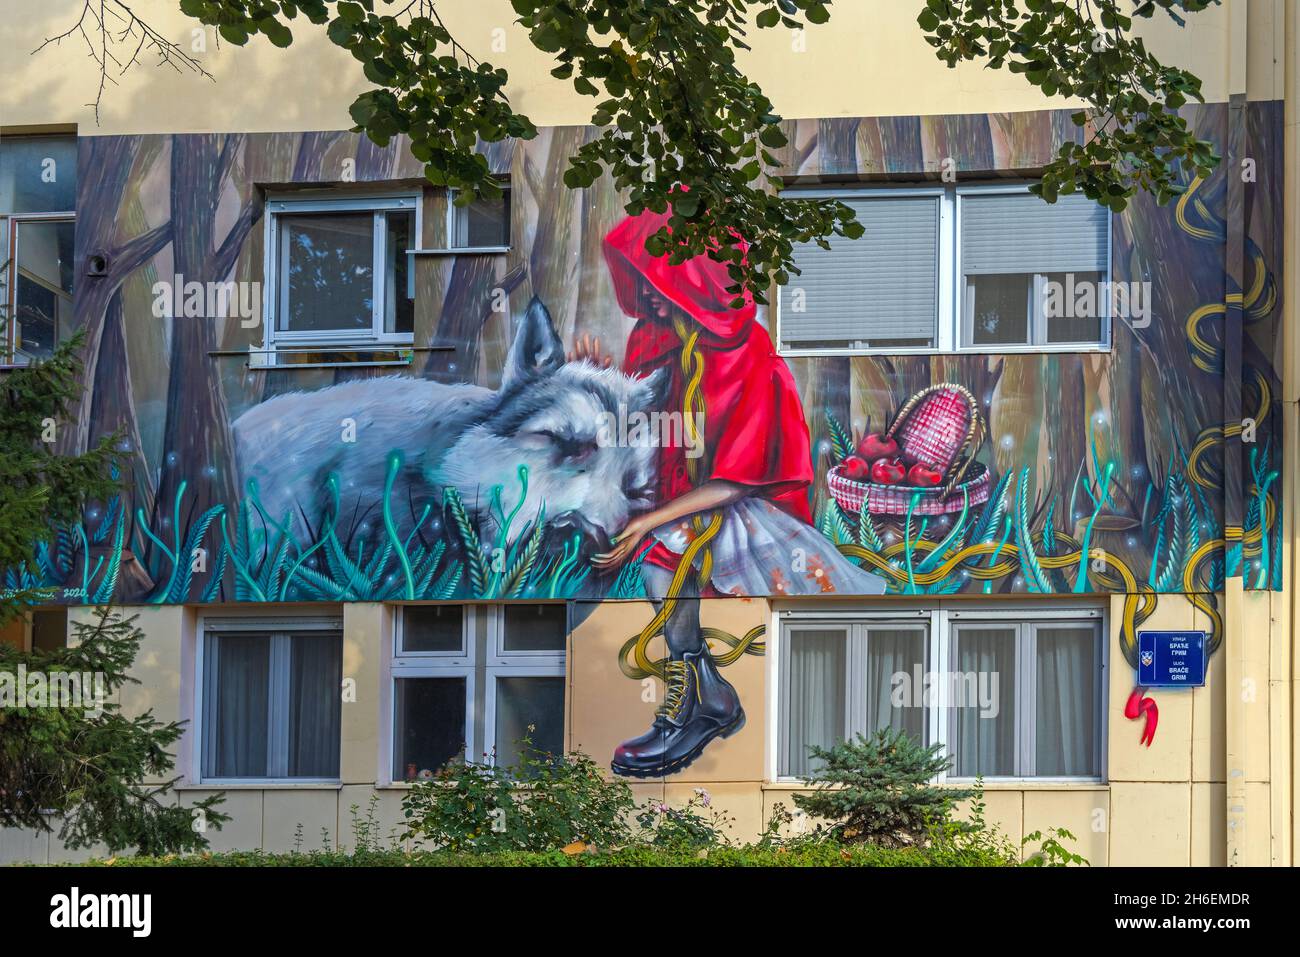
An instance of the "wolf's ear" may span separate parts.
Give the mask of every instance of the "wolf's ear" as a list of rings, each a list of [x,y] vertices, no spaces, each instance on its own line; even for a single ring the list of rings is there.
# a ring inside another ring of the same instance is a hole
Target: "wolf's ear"
[[[538,373],[552,372],[565,362],[562,344],[554,328],[550,314],[538,297],[534,296],[520,322],[508,355],[503,374],[503,389]]]

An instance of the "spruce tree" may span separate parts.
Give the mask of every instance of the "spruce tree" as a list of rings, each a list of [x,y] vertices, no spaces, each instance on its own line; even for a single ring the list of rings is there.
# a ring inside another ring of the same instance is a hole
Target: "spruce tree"
[[[972,790],[940,787],[932,781],[949,767],[949,760],[940,754],[941,745],[922,746],[904,731],[886,728],[827,747],[811,746],[808,751],[818,764],[818,769],[804,780],[815,788],[813,795],[795,795],[795,805],[810,816],[829,822],[832,836],[847,843],[870,843],[885,847],[905,847],[923,840],[931,824],[948,818],[955,803],[972,795]]]
[[[220,799],[210,798],[190,808],[176,806],[171,790],[176,780],[161,780],[173,765],[169,749],[184,731],[181,722],[161,723],[150,710],[128,718],[115,698],[126,682],[144,633],[130,619],[103,607],[90,622],[75,622],[70,646],[48,651],[26,651],[0,643],[0,826],[57,831],[65,844],[74,848],[103,843],[112,853],[129,847],[151,855],[206,847],[205,830],[229,819],[213,809]],[[59,344],[49,358],[0,372],[0,580],[7,582],[0,594],[0,626],[56,596],[39,573],[35,557],[37,546],[80,522],[87,504],[107,499],[119,490],[117,436],[105,436],[86,452],[68,452],[62,432],[72,428],[70,412],[81,393],[80,333]],[[0,314],[0,341],[4,341],[4,316]]]

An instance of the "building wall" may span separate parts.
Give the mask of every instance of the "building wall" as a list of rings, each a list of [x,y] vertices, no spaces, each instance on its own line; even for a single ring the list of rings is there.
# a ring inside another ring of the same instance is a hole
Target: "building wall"
[[[1108,610],[1110,653],[1105,781],[1098,783],[986,783],[986,818],[1015,843],[1034,830],[1063,826],[1077,836],[1076,849],[1094,865],[1223,865],[1227,862],[1225,728],[1230,698],[1224,655],[1213,657],[1204,688],[1155,691],[1160,713],[1158,731],[1150,748],[1138,745],[1142,722],[1123,717],[1133,679],[1122,661],[1116,625],[1123,600],[1115,596]],[[233,819],[220,830],[207,831],[213,849],[262,849],[279,851],[351,844],[354,805],[363,818],[376,797],[375,811],[385,837],[401,833],[403,784],[378,784],[377,760],[391,744],[382,729],[386,698],[384,657],[392,641],[392,606],[371,603],[341,605],[345,633],[344,676],[355,681],[356,695],[344,705],[340,784],[225,787],[223,811]],[[666,779],[631,782],[635,800],[684,806],[699,787],[708,790],[714,806],[734,818],[731,836],[740,841],[756,839],[779,803],[791,810],[799,786],[774,780],[771,710],[775,665],[772,655],[745,655],[724,670],[745,701],[747,725],[732,737],[713,746],[690,769]],[[646,700],[645,683],[627,678],[618,667],[619,650],[654,614],[646,602],[605,602],[573,632],[568,643],[567,746],[602,760],[618,743],[647,727],[657,700]],[[124,687],[119,700],[128,715],[151,710],[159,720],[193,721],[194,638],[199,608],[136,608],[145,637],[134,673],[141,683]],[[1269,721],[1269,681],[1265,678],[1249,711],[1247,735],[1254,745],[1244,782],[1252,800],[1243,864],[1279,863],[1287,835],[1274,829]],[[764,599],[706,599],[701,615],[706,624],[734,634],[772,625],[775,606]],[[94,851],[67,851],[54,836],[0,833],[0,862],[29,859],[52,862],[83,858]],[[1148,624],[1160,630],[1204,629],[1203,614],[1179,596],[1168,596]],[[1262,591],[1246,596],[1245,611],[1251,631],[1287,639],[1286,627],[1268,622],[1278,596]],[[188,735],[178,746],[179,802],[193,802],[213,792],[195,783],[193,742]],[[1267,662],[1258,662],[1258,675],[1268,675]],[[285,610],[329,612],[316,606]],[[650,646],[652,658],[663,654],[659,644]]]
[[[73,25],[82,6],[75,0],[14,0],[0,28],[7,75],[21,78],[0,92],[0,125],[12,128],[75,123],[83,135],[163,132],[320,130],[349,127],[345,106],[366,87],[354,59],[328,42],[323,31],[299,19],[291,48],[278,51],[260,36],[243,48],[217,42],[212,29],[203,32],[204,49],[195,53],[216,82],[185,71],[129,70],[105,96],[98,123],[87,104],[99,82],[97,70],[83,53],[76,35],[31,57],[26,54]],[[951,71],[938,61],[915,25],[916,11],[904,3],[846,4],[834,10],[831,23],[795,38],[785,29],[751,31],[753,51],[739,61],[759,81],[782,115],[798,117],[972,113],[1043,108],[1042,96],[1016,76],[967,64]],[[1190,19],[1191,29],[1180,30],[1162,16],[1138,25],[1155,55],[1193,69],[1203,79],[1206,99],[1220,102],[1249,80],[1254,97],[1276,98],[1277,74],[1268,65],[1281,30],[1285,0],[1230,0]],[[550,60],[531,46],[506,0],[483,0],[439,10],[454,36],[481,58],[508,69],[512,80],[505,90],[513,105],[540,126],[573,125],[589,121],[593,102],[549,75]],[[165,36],[190,50],[198,24],[162,4],[146,16]],[[1231,48],[1238,34],[1249,46],[1251,70],[1234,81]],[[845,82],[844,65],[852,64],[852,82]]]
[[[1280,2],[1231,0],[1193,19],[1189,31],[1157,27],[1150,42],[1203,76],[1210,105],[1186,111],[1192,124],[1219,144],[1226,165],[1201,191],[1210,213],[1184,216],[1193,228],[1224,227],[1222,237],[1198,241],[1175,214],[1140,200],[1117,221],[1115,275],[1155,275],[1164,293],[1153,330],[1131,332],[1111,356],[1005,359],[988,413],[993,434],[1014,434],[1013,452],[990,446],[981,454],[1000,474],[1030,466],[1036,487],[1062,493],[1047,460],[1062,458],[1056,426],[1107,417],[1106,449],[1159,466],[1231,417],[1229,395],[1247,367],[1210,377],[1189,366],[1183,322],[1196,308],[1248,287],[1261,261],[1280,291],[1275,308],[1244,325],[1245,362],[1262,371],[1271,391],[1260,418],[1284,457],[1268,579],[1233,576],[1209,589],[1220,623],[1178,587],[1160,595],[1142,627],[1216,630],[1223,640],[1202,690],[1157,692],[1160,729],[1150,749],[1138,745],[1139,724],[1122,716],[1134,679],[1125,659],[1124,594],[1109,594],[1110,680],[1105,784],[988,786],[988,813],[1014,839],[1039,827],[1067,826],[1093,864],[1290,863],[1295,832],[1294,696],[1300,668],[1293,651],[1295,482],[1296,386],[1295,288],[1296,204],[1294,149],[1296,130],[1295,16]],[[134,238],[179,221],[169,204],[171,178],[187,156],[201,166],[233,132],[259,133],[238,144],[240,162],[204,185],[220,210],[215,233],[224,238],[258,183],[335,182],[343,159],[356,160],[365,180],[418,179],[418,166],[398,148],[380,152],[338,130],[352,89],[347,58],[304,33],[288,55],[262,44],[210,53],[218,86],[190,76],[159,84],[138,70],[110,95],[98,127],[82,105],[94,79],[68,45],[22,62],[24,81],[0,89],[0,126],[5,131],[75,123],[82,136],[82,189],[88,200],[78,257],[102,242]],[[963,176],[986,177],[1034,170],[1072,129],[1013,78],[932,63],[902,4],[837,9],[834,29],[809,35],[807,54],[788,50],[788,36],[761,37],[754,72],[791,120],[787,172],[795,177],[934,177],[944,157],[957,155]],[[546,73],[498,0],[453,13],[452,30],[464,38],[505,29],[514,103],[547,128],[536,142],[490,154],[498,169],[511,173],[528,240],[500,262],[423,261],[417,330],[430,338],[465,309],[465,292],[512,281],[511,315],[534,293],[544,296],[565,342],[589,331],[621,344],[628,330],[603,275],[598,239],[619,218],[618,197],[601,184],[581,199],[530,184],[553,176],[582,135],[590,105]],[[341,785],[229,788],[227,829],[210,834],[214,847],[292,848],[300,824],[304,847],[349,840],[350,808],[378,795],[384,821],[396,824],[403,786],[377,787],[386,641],[393,617],[382,603],[344,603],[345,675],[357,679],[358,701],[344,706]],[[84,418],[83,441],[123,409],[137,410],[144,475],[161,475],[169,445],[162,426],[172,368],[159,360],[168,338],[148,309],[152,281],[173,271],[173,253],[161,249],[121,278],[120,332],[105,339],[93,388],[111,397]],[[771,780],[766,734],[772,659],[746,655],[726,672],[742,693],[750,722],[681,776],[633,786],[639,799],[684,803],[699,785],[736,815],[738,835],[753,836],[791,787]],[[599,757],[644,725],[652,706],[617,668],[617,650],[651,613],[644,601],[608,601],[569,640],[568,743]],[[989,384],[988,362],[967,357],[919,360],[799,359],[791,363],[816,441],[825,440],[827,406],[856,427],[885,417],[921,385],[956,379],[982,393]],[[123,690],[126,707],[186,720],[192,713],[196,605],[136,606],[148,590],[117,593],[141,611],[147,639],[136,666],[142,683]],[[508,342],[510,318],[488,316],[464,338],[469,358],[453,370],[430,359],[417,375],[495,385]],[[706,602],[706,619],[734,635],[772,622],[770,595]],[[65,0],[0,24],[0,50],[30,50],[75,3]],[[291,384],[230,364],[217,375],[234,415]],[[0,859],[62,860],[69,856],[54,838],[4,834]],[[1241,484],[1211,495],[1211,512],[1221,527],[1249,519],[1249,493]],[[256,278],[262,261],[262,230],[252,227],[227,266],[238,279]],[[1148,567],[1151,542],[1112,531],[1105,547],[1138,570]],[[1251,157],[1265,158],[1253,188],[1235,194],[1230,174]],[[78,315],[92,329],[109,314],[110,303],[79,298]],[[427,195],[425,239],[435,242],[443,199]],[[233,323],[221,330],[214,347],[239,348],[250,341]],[[1229,261],[1234,236],[1250,240],[1260,257]],[[841,82],[845,61],[863,69],[861,81]],[[185,740],[177,767],[193,768],[193,743]],[[307,379],[311,388],[333,384],[333,373]],[[1247,414],[1261,397],[1237,395]],[[97,170],[115,171],[113,183],[94,179]],[[882,39],[863,57],[863,36]],[[207,793],[186,785],[180,801]]]
[[[474,473],[457,481],[463,498],[500,484],[508,497],[524,490],[507,455],[451,465],[462,432],[429,433],[395,427],[375,414],[394,388],[374,381],[398,373],[412,402],[434,381],[465,401],[501,387],[509,349],[535,300],[543,306],[561,343],[594,334],[618,362],[636,322],[624,314],[604,252],[608,237],[625,217],[621,198],[606,179],[577,192],[558,185],[560,174],[589,128],[546,129],[536,140],[487,148],[492,168],[510,176],[515,244],[502,254],[416,256],[414,347],[408,367],[265,368],[249,350],[264,349],[262,296],[253,297],[251,318],[165,313],[194,284],[234,281],[267,297],[265,195],[285,186],[416,189],[423,214],[424,248],[446,246],[446,196],[417,186],[419,167],[399,139],[382,150],[348,133],[112,136],[81,140],[76,262],[107,258],[107,276],[84,279],[76,295],[76,323],[87,332],[86,398],[62,441],[73,449],[120,428],[134,457],[133,480],[121,502],[86,520],[92,555],[121,552],[84,577],[76,536],[67,531],[73,564],[44,567],[42,584],[60,588],[65,600],[177,601],[243,600],[253,595],[235,559],[219,563],[222,516],[236,524],[245,510],[307,518],[318,531],[331,522],[352,548],[344,516],[382,493],[386,455],[399,446],[410,465]],[[1103,351],[792,357],[786,360],[809,432],[814,468],[810,505],[817,529],[840,544],[860,544],[853,514],[835,507],[826,476],[857,436],[882,429],[927,388],[954,385],[969,392],[981,441],[962,455],[988,471],[991,500],[1025,497],[1027,526],[1040,533],[1049,521],[1070,540],[1105,549],[1108,564],[1082,590],[1121,590],[1126,573],[1160,593],[1194,587],[1217,592],[1221,577],[1247,571],[1246,588],[1281,586],[1281,532],[1273,487],[1262,512],[1246,485],[1280,466],[1283,452],[1281,407],[1281,105],[1271,100],[1236,110],[1216,103],[1185,110],[1189,122],[1225,154],[1225,162],[1178,205],[1164,208],[1141,196],[1111,222],[1111,279],[1150,287],[1149,322],[1116,316]],[[949,159],[960,183],[1008,180],[1044,166],[1061,142],[1083,135],[1060,110],[1007,114],[872,117],[790,121],[784,172],[798,183],[931,184]],[[403,537],[437,489],[403,471],[391,495]],[[352,447],[327,429],[285,431],[315,409],[366,422]],[[191,575],[180,574],[162,546],[177,515],[184,549],[206,548],[214,561]],[[1014,593],[1071,588],[1010,566],[995,584]],[[707,453],[747,427],[716,407],[706,412]],[[1152,533],[1152,517],[1171,524],[1175,501],[1198,515],[1180,541]],[[1116,493],[1095,522],[1077,486],[1101,487],[1110,468]],[[452,595],[437,591],[446,557],[429,591],[407,597],[506,597],[474,591],[466,574]],[[890,590],[911,588],[901,567],[879,563],[869,569]],[[1245,449],[1222,430],[1239,416],[1252,419],[1255,441]],[[323,599],[331,594],[296,577],[281,599]],[[342,488],[336,513],[325,478],[335,468],[361,484]],[[981,579],[927,582],[933,591],[982,591]],[[902,533],[903,513],[878,513],[879,533]],[[594,488],[571,505],[600,524]],[[757,310],[755,335],[776,336],[771,308]],[[827,585],[852,594],[877,590],[832,574]],[[532,514],[548,474],[535,468],[526,517]],[[1255,178],[1238,189],[1237,167],[1258,157]],[[777,435],[771,445],[802,459],[795,437]],[[780,594],[784,585],[750,581],[746,594]],[[552,597],[579,597],[579,584],[570,579]],[[358,597],[383,597],[379,576]],[[310,536],[299,521],[291,534],[304,549]],[[936,544],[945,532],[937,521],[926,536]],[[388,533],[376,525],[368,533],[373,545]]]

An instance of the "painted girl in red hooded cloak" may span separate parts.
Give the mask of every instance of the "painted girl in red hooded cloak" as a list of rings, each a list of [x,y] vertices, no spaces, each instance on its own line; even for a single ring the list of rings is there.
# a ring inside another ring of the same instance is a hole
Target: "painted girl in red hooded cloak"
[[[720,675],[700,630],[698,597],[711,594],[770,595],[822,593],[880,594],[884,583],[841,556],[836,547],[812,527],[807,490],[813,478],[809,432],[793,377],[756,317],[756,306],[748,293],[741,308],[732,308],[726,266],[702,255],[676,266],[645,251],[645,240],[667,222],[668,215],[648,212],[625,220],[607,235],[604,249],[621,309],[638,320],[627,342],[623,371],[645,377],[663,368],[671,373],[663,410],[682,414],[685,440],[660,447],[655,507],[631,519],[608,552],[592,560],[597,569],[611,570],[644,550],[642,573],[650,598],[672,604],[663,626],[668,652],[665,699],[650,730],[618,747],[611,766],[618,773],[640,777],[661,776],[687,767],[714,737],[735,734],[746,720],[735,690]],[[575,357],[599,360],[599,346],[583,340]],[[692,566],[674,588],[673,579],[687,555]]]

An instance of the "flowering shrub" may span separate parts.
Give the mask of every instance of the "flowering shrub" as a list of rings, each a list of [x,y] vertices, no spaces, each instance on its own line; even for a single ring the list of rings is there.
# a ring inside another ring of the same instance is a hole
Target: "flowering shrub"
[[[663,802],[651,802],[636,817],[642,831],[635,836],[640,843],[658,847],[691,848],[706,848],[731,845],[732,841],[725,831],[732,829],[734,818],[714,808],[708,791],[697,787],[686,805],[680,808],[674,808]]]
[[[407,826],[402,838],[432,849],[475,852],[546,851],[578,842],[601,846],[622,845],[629,837],[628,819],[635,806],[629,785],[620,780],[607,780],[598,765],[585,754],[552,755],[535,750],[527,737],[521,742],[518,762],[506,768],[491,763],[453,762],[441,769],[433,779],[415,784],[402,802]]]

